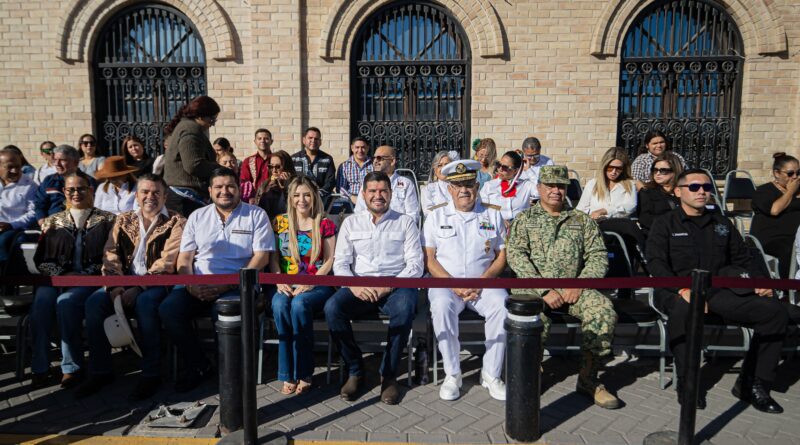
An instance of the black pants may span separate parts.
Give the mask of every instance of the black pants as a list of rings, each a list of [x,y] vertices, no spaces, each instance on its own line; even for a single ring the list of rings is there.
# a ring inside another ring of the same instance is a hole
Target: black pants
[[[167,197],[165,205],[167,209],[174,211],[187,218],[194,211],[202,207],[202,205],[190,199],[185,198],[175,193],[169,188],[167,192]]]
[[[742,367],[745,376],[754,376],[768,382],[775,381],[775,372],[780,356],[789,318],[787,310],[784,305],[775,299],[767,297],[760,297],[754,294],[739,296],[726,288],[718,291],[709,298],[708,303],[709,313],[721,316],[726,323],[748,327],[754,329],[754,337]],[[683,378],[686,364],[686,323],[689,312],[689,304],[679,296],[673,294],[661,295],[663,306],[669,316],[668,327],[670,346],[674,357],[676,373],[679,379]]]
[[[792,249],[794,244],[794,237],[789,238],[773,240],[762,245],[766,254],[776,257],[779,261],[779,269],[780,277],[786,279],[795,277],[789,277],[789,273],[791,262]]]

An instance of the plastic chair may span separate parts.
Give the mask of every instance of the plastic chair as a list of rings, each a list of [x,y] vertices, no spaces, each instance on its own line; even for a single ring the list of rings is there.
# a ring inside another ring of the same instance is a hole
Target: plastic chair
[[[751,201],[756,189],[755,184],[750,173],[744,170],[732,170],[726,174],[721,206],[725,216],[733,219],[739,232],[745,235],[745,221],[751,220],[753,216],[753,212],[748,203],[748,209],[744,210],[727,210],[727,205],[729,200],[740,200]],[[741,173],[744,177],[736,176]]]

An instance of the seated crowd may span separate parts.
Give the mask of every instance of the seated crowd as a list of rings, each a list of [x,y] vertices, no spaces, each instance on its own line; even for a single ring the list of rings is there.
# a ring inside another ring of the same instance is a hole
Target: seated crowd
[[[735,226],[713,206],[713,180],[704,170],[688,168],[658,131],[646,137],[642,153],[632,163],[624,149],[609,148],[574,209],[566,196],[570,180],[567,168],[542,155],[540,141],[532,136],[499,157],[493,140],[479,140],[474,160],[461,160],[457,152],[441,151],[433,157],[427,184],[421,187],[397,172],[398,152],[387,144],[372,151],[366,139],[353,139],[350,156],[337,170],[332,157],[321,150],[322,132],[313,126],[303,132],[300,152],[272,151],[272,135],[266,128],[255,131],[256,152],[238,163],[226,138],[209,141],[204,132],[215,124],[219,108],[212,98],[200,97],[183,107],[166,129],[165,153],[161,159],[149,158],[136,136],[124,139],[124,156],[101,157],[92,134],[80,137],[81,152],[68,145],[42,144],[40,150],[52,171],[22,168],[27,164],[20,152],[8,146],[0,152],[0,263],[10,272],[16,233],[39,224],[42,234],[33,257],[43,275],[84,275],[229,274],[245,267],[285,274],[381,277],[493,278],[505,273],[521,278],[602,278],[610,265],[602,231],[620,232],[641,269],[653,276],[688,276],[695,267],[709,270],[713,275],[762,276]],[[76,387],[77,398],[92,395],[114,381],[111,348],[103,324],[118,304],[137,321],[141,374],[130,400],[149,399],[160,387],[161,329],[175,346],[182,365],[175,391],[190,391],[214,374],[214,364],[206,358],[191,322],[198,317],[216,317],[216,301],[239,298],[238,287],[225,285],[37,287],[31,313],[33,387],[42,387],[59,378],[62,387]],[[281,285],[270,288],[271,310],[279,336],[278,375],[284,394],[303,394],[313,390],[313,316],[322,312],[349,376],[341,389],[342,399],[356,400],[364,384],[362,353],[354,337],[350,320],[378,312],[388,316],[387,342],[380,368],[382,401],[393,405],[399,398],[400,357],[417,310],[418,289],[381,287]],[[446,376],[439,393],[442,400],[458,400],[462,384],[458,315],[467,308],[484,318],[485,347],[479,381],[493,399],[506,400],[502,372],[505,347],[506,289],[453,288],[428,290],[431,317]],[[763,412],[783,412],[769,394],[789,320],[788,309],[765,289],[714,289],[706,310],[756,332],[733,393]],[[583,336],[577,391],[605,409],[619,408],[621,401],[601,384],[597,374],[610,357],[617,318],[611,299],[595,289],[512,289],[510,293],[539,295],[545,303],[543,342],[549,331],[551,313],[562,312],[580,319]],[[760,187],[754,201],[753,233],[784,262],[786,239],[798,232],[798,160],[781,153],[773,165],[774,182]],[[666,314],[679,388],[683,383],[688,289],[657,289],[657,306]],[[61,378],[50,367],[49,352],[54,320],[61,340]],[[353,215],[335,222],[326,213],[326,205],[353,209]],[[82,322],[88,337],[88,367],[84,360]]]

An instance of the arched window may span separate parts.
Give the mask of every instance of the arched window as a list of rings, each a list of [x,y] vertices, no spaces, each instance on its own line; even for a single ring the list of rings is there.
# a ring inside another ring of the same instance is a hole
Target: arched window
[[[180,107],[196,96],[207,94],[204,45],[199,34],[189,19],[178,11],[167,6],[148,4],[125,9],[107,22],[96,40],[93,65],[94,69],[94,92],[96,129],[100,142],[109,148],[110,154],[120,154],[120,144],[125,137],[132,134],[143,140],[147,151],[152,157],[162,150],[163,128]]]
[[[436,5],[420,2],[397,2],[377,12],[367,20],[358,32],[352,54],[351,91],[351,135],[368,138],[372,147],[384,144],[391,145],[398,149],[399,166],[415,170],[418,174],[427,173],[433,156],[437,150],[455,150],[468,155],[470,54],[469,44],[461,27],[448,12]]]
[[[617,144],[627,148],[633,156],[642,144],[643,136],[651,129],[662,130],[672,141],[673,149],[684,156],[691,166],[706,168],[718,176],[735,167],[740,108],[742,67],[744,61],[742,40],[736,24],[720,6],[710,1],[700,0],[674,0],[657,2],[639,15],[625,36],[622,47]]]

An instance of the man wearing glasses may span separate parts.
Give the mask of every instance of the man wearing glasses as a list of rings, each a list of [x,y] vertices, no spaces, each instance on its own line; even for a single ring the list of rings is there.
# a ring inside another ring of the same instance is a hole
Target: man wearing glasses
[[[393,147],[386,145],[378,147],[375,151],[372,164],[374,171],[384,173],[390,178],[392,194],[390,204],[390,208],[399,213],[404,214],[412,218],[418,224],[420,209],[416,186],[412,180],[406,177],[400,175],[395,171],[397,163],[396,155],[396,151]],[[356,203],[355,211],[359,212],[367,209],[363,194],[359,194]]]
[[[45,218],[56,213],[63,211],[65,208],[65,197],[63,193],[64,185],[64,176],[74,173],[78,170],[80,159],[80,153],[74,147],[67,145],[61,145],[53,149],[53,164],[56,172],[46,177],[39,186],[34,199],[34,203],[36,214],[36,219],[41,227]],[[95,191],[97,184],[93,177],[89,177],[90,188]]]
[[[554,165],[554,162],[548,157],[541,154],[541,144],[538,138],[534,137],[527,137],[522,144],[523,166],[523,171],[520,176],[521,179],[528,180],[533,184],[537,183],[537,179],[541,168],[546,165]]]
[[[718,212],[707,208],[713,190],[712,181],[702,169],[690,169],[680,174],[675,192],[680,200],[680,206],[655,221],[648,236],[647,249],[648,269],[653,276],[689,276],[694,268],[707,270],[714,276],[764,276],[753,262],[740,234],[730,221]],[[780,356],[788,320],[788,313],[781,303],[771,297],[772,289],[710,289],[706,310],[723,318],[726,323],[740,324],[753,329],[755,333],[742,367],[742,371],[732,391],[734,395],[762,412],[780,413],[784,410],[769,394],[769,384],[775,380],[775,371]],[[663,288],[656,291],[657,303],[660,309],[669,316],[668,326],[671,350],[674,354],[679,404],[683,402],[682,397],[686,364],[685,360],[686,322],[689,313],[690,289]],[[695,403],[702,409],[706,403],[702,395]]]
[[[56,146],[52,141],[45,141],[40,144],[40,154],[44,164],[37,169],[33,177],[33,181],[38,185],[48,176],[56,172],[55,168],[53,165],[53,150]]]

